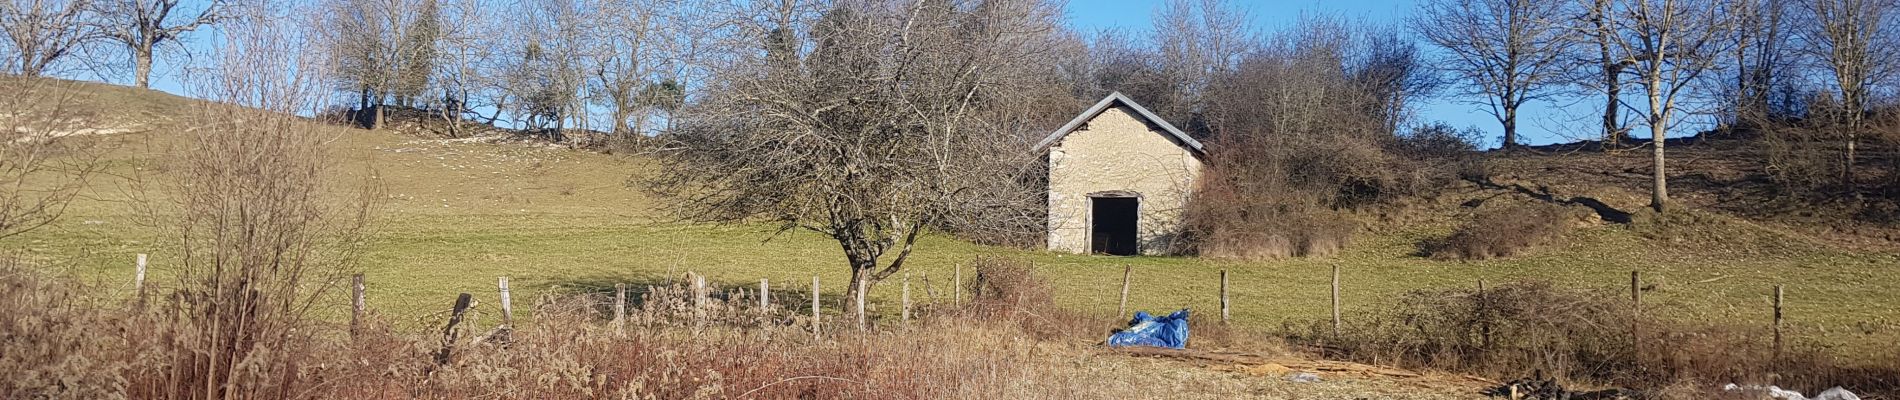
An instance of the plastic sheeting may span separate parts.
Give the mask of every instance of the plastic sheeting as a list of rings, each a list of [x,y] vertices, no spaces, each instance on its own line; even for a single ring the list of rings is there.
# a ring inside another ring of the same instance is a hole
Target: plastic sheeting
[[[1144,312],[1138,311],[1130,322],[1128,327],[1111,335],[1106,342],[1109,347],[1144,346],[1184,349],[1189,336],[1188,319],[1190,310],[1182,309],[1162,317],[1156,317]]]

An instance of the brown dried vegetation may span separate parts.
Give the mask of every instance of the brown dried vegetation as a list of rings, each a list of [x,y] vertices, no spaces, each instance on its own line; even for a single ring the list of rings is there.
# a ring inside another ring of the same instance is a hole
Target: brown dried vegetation
[[[1358,225],[1348,216],[1353,209],[1378,205],[1402,197],[1422,195],[1454,179],[1473,149],[1468,137],[1448,127],[1427,125],[1404,133],[1401,128],[1409,123],[1408,102],[1432,86],[1418,61],[1416,48],[1386,28],[1359,25],[1318,17],[1282,32],[1262,49],[1241,58],[1236,67],[1218,78],[1222,83],[1207,92],[1208,168],[1186,212],[1188,235],[1195,240],[1192,251],[1209,257],[1268,258],[1333,254],[1346,245]]]
[[[1287,334],[1294,342],[1314,344],[1329,357],[1383,365],[1473,373],[1504,380],[1529,377],[1535,370],[1583,386],[1614,386],[1638,389],[1663,398],[1705,398],[1720,394],[1719,389],[1725,383],[1774,384],[1811,392],[1839,384],[1864,396],[1894,393],[1900,386],[1895,360],[1900,354],[1868,354],[1859,359],[1842,358],[1812,344],[1792,339],[1779,355],[1774,352],[1772,331],[1766,327],[1713,323],[1689,323],[1633,313],[1628,299],[1612,292],[1564,288],[1544,281],[1519,281],[1483,289],[1418,290],[1400,299],[1400,306],[1376,318],[1350,324],[1336,338],[1321,324]]]
[[[353,338],[342,333],[341,326],[303,319],[297,339],[247,354],[222,392],[180,391],[178,371],[194,371],[200,360],[178,354],[210,354],[203,341],[181,339],[216,317],[181,312],[182,302],[156,303],[148,312],[120,302],[79,295],[94,289],[10,259],[0,259],[0,305],[25,310],[0,316],[0,335],[14,339],[1,343],[0,364],[17,373],[0,387],[0,397],[171,398],[224,398],[236,395],[278,398],[643,398],[1062,398],[1084,393],[1106,397],[1136,395],[1105,389],[1068,359],[1049,355],[1100,338],[1072,326],[1052,327],[1050,321],[1079,321],[1095,327],[1106,322],[1071,316],[1051,305],[1046,283],[1030,274],[1026,263],[992,260],[980,262],[982,292],[964,307],[940,309],[940,318],[922,318],[903,328],[860,334],[848,330],[816,340],[796,321],[804,311],[775,305],[759,308],[749,295],[715,289],[703,312],[679,306],[693,302],[689,287],[677,285],[651,292],[633,313],[642,322],[619,337],[611,328],[599,294],[544,295],[530,310],[535,319],[510,336],[463,336],[447,343],[449,358],[435,358],[444,343],[438,333],[396,331],[374,316]]]
[[[1480,210],[1467,222],[1443,240],[1429,242],[1424,245],[1426,252],[1435,259],[1457,259],[1476,260],[1517,255],[1533,247],[1545,244],[1558,239],[1575,226],[1579,211],[1570,207],[1544,203],[1528,203]]]

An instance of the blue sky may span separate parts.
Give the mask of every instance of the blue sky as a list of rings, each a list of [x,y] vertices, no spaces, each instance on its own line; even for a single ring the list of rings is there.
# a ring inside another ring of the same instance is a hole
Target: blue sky
[[[1257,32],[1273,33],[1296,23],[1303,14],[1324,14],[1382,24],[1401,23],[1412,11],[1415,0],[1343,0],[1321,1],[1271,0],[1237,0],[1233,3],[1248,10]],[[1592,103],[1576,104],[1581,98],[1559,98],[1549,101],[1535,102],[1520,110],[1519,123],[1520,144],[1545,144],[1594,138],[1598,131],[1599,106]],[[1084,33],[1104,29],[1120,29],[1142,38],[1151,32],[1152,17],[1163,6],[1164,0],[1071,0],[1067,7],[1069,22]],[[1484,111],[1484,106],[1465,102],[1455,94],[1448,91],[1433,96],[1421,104],[1417,117],[1420,122],[1443,121],[1460,128],[1471,127],[1485,133],[1486,146],[1496,146],[1501,139],[1502,129],[1493,117]],[[1430,54],[1435,51],[1422,43],[1420,48]]]

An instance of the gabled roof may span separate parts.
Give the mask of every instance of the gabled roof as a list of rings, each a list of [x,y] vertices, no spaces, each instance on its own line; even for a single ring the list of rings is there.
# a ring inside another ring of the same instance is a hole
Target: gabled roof
[[[1126,106],[1135,111],[1136,117],[1146,120],[1146,122],[1159,127],[1179,145],[1190,150],[1197,156],[1206,154],[1202,144],[1168,122],[1120,92],[1113,92],[1060,128],[1050,134],[1036,146],[1035,151],[1043,151],[1059,141],[1074,130],[1079,128],[1106,110],[1118,104]]]

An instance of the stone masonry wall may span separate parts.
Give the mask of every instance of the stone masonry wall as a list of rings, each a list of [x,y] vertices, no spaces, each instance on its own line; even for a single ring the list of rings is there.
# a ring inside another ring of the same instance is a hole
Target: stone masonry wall
[[[1131,191],[1140,195],[1138,231],[1143,254],[1163,254],[1179,234],[1182,210],[1202,167],[1202,162],[1187,149],[1174,143],[1164,131],[1149,128],[1128,106],[1118,105],[1107,110],[1050,147],[1048,247],[1052,251],[1085,253],[1089,251],[1091,207],[1090,193],[1109,191]]]

